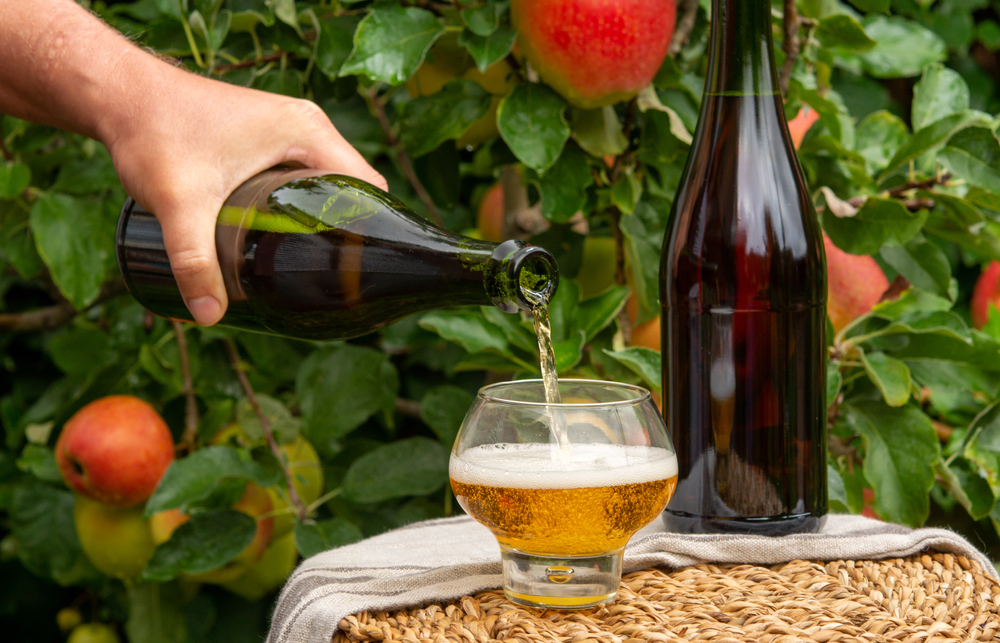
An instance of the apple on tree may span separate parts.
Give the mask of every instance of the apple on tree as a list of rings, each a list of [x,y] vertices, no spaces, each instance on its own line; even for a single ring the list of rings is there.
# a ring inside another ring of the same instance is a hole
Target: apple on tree
[[[91,499],[119,507],[132,507],[143,503],[151,496],[163,474],[174,459],[174,445],[171,433],[165,422],[152,406],[135,396],[114,395],[98,399],[84,406],[67,421],[56,443],[55,456],[61,475],[72,490]]]
[[[676,20],[676,0],[512,0],[510,9],[512,22],[518,33],[519,47],[542,79],[573,105],[586,109],[597,108],[633,98],[652,81],[667,55]]]
[[[1000,262],[994,260],[990,262],[980,275],[975,285],[970,302],[970,312],[973,326],[978,329],[982,329],[989,320],[989,310],[991,306],[1000,308]]]
[[[827,312],[835,332],[838,332],[856,318],[869,312],[889,287],[888,280],[876,261],[870,256],[850,254],[836,247],[824,232],[824,243],[826,256],[828,277],[828,301]]]
[[[273,507],[270,494],[267,490],[253,482],[247,482],[242,498],[231,508],[242,512],[256,519],[256,531],[253,540],[236,558],[221,567],[203,573],[190,575],[191,580],[208,583],[223,583],[234,580],[260,560],[272,539],[274,526]],[[153,515],[150,519],[151,540],[157,545],[166,542],[180,525],[188,521],[191,517],[175,509],[170,509]]]
[[[153,555],[155,548],[149,521],[144,516],[144,507],[120,507],[109,505],[76,493],[73,512],[76,530],[81,547],[88,558],[97,569],[105,575],[124,580],[137,578]]]

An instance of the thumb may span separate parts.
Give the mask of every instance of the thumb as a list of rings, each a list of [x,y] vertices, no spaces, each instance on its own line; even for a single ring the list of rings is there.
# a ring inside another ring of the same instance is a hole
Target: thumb
[[[157,214],[163,233],[164,244],[174,276],[185,304],[198,324],[204,326],[213,325],[221,319],[227,307],[228,300],[219,264],[216,256],[215,235],[216,221],[221,203],[194,203],[183,209],[167,209]]]

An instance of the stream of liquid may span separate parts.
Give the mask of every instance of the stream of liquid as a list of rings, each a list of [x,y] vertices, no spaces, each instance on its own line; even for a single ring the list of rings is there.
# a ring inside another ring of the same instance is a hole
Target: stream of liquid
[[[558,380],[554,352],[551,339],[551,328],[547,304],[542,301],[533,306],[534,326],[538,343],[540,359],[540,367],[545,395],[546,403],[552,405],[558,405],[562,403],[558,385]],[[549,407],[550,427],[556,442],[559,446],[557,458],[567,460],[571,458],[571,450],[565,418],[561,410],[555,406]]]

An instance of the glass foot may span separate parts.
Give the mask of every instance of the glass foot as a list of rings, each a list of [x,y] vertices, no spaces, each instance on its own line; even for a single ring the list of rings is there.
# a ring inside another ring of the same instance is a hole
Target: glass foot
[[[537,608],[581,609],[609,602],[616,597],[620,585],[623,552],[583,557],[556,557],[532,555],[501,548],[504,594],[512,603]]]

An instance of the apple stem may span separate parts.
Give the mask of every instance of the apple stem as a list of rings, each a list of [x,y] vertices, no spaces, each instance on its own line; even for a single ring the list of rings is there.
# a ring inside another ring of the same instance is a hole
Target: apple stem
[[[276,458],[285,477],[290,504],[295,508],[295,513],[300,521],[305,521],[308,517],[308,509],[296,491],[294,484],[293,475],[281,452],[272,432],[268,421],[260,406],[252,387],[245,373],[245,369],[241,362],[237,347],[232,339],[227,337],[223,341],[227,355],[246,395],[257,416],[269,447]]]
[[[185,397],[185,427],[178,450],[189,453],[195,450],[199,423],[197,404],[194,391],[189,360],[189,351],[183,326],[178,320],[172,320],[175,336],[177,342],[182,376],[183,393]]]
[[[435,224],[443,228],[444,224],[439,212],[429,194],[420,181],[415,172],[408,156],[398,138],[395,134],[389,121],[383,104],[378,95],[378,88],[374,86],[363,94],[367,99],[390,145],[393,149],[403,172],[421,201],[427,209],[429,215]]]

